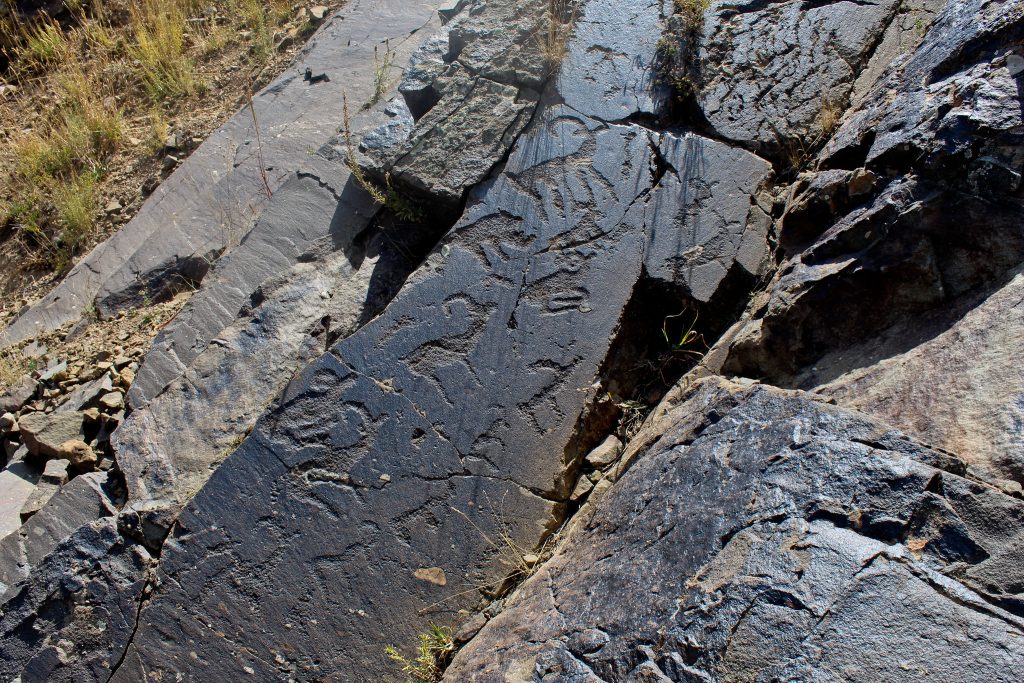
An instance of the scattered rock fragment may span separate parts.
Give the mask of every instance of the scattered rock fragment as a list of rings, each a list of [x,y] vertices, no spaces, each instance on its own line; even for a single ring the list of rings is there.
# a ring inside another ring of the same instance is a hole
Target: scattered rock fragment
[[[598,446],[586,456],[586,462],[590,465],[596,468],[603,468],[617,460],[623,451],[623,443],[614,435],[610,435]]]
[[[98,457],[91,447],[83,441],[75,439],[62,443],[58,448],[58,457],[66,459],[76,470],[83,471],[87,471],[93,469],[96,465],[98,461]]]
[[[61,447],[66,442],[82,439],[85,416],[82,412],[74,411],[66,412],[55,412],[48,415],[36,412],[23,415],[19,422],[24,443],[32,454],[50,458],[63,458]]]

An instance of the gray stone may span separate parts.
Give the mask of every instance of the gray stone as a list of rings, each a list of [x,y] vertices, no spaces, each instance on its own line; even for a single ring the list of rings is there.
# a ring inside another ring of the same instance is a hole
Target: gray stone
[[[587,463],[595,467],[600,468],[604,467],[612,463],[621,455],[623,448],[622,442],[616,436],[610,436],[584,458]]]
[[[32,454],[48,458],[57,458],[66,457],[61,450],[61,445],[68,441],[82,439],[85,414],[77,411],[47,413],[30,413],[22,415],[19,423],[24,443]]]
[[[70,460],[64,459],[52,459],[47,461],[41,476],[43,481],[61,486],[67,482],[69,478],[68,469],[71,464]]]
[[[653,224],[674,223],[684,236],[700,234],[687,220],[695,204],[657,198],[660,192],[678,192],[675,183],[659,184],[655,150],[674,149],[673,168],[704,170],[710,191],[747,192],[747,203],[724,201],[725,225],[744,224],[761,177],[742,180],[758,159],[745,152],[718,166],[701,166],[700,150],[717,155],[719,142],[676,144],[637,125],[608,125],[558,104],[545,109],[514,146],[501,176],[483,187],[464,216],[381,315],[339,343],[295,378],[241,446],[222,464],[178,517],[173,541],[164,546],[160,567],[162,587],[141,614],[140,629],[114,681],[137,680],[144,671],[168,677],[231,677],[246,666],[258,677],[273,676],[282,664],[305,676],[385,677],[392,671],[379,653],[390,642],[412,642],[433,611],[451,615],[475,602],[471,593],[447,590],[414,577],[417,570],[431,566],[480,586],[501,584],[511,565],[495,559],[485,534],[505,533],[520,547],[536,546],[557,522],[574,481],[570,471],[585,455],[573,451],[576,422],[589,399],[623,309],[639,279]],[[291,544],[284,555],[269,547],[298,534],[317,536],[317,544]],[[375,634],[334,645],[337,632]],[[462,539],[453,547],[437,547],[434,536]],[[221,641],[202,637],[210,625],[226,635]],[[230,654],[243,641],[248,649],[240,662]],[[244,597],[233,588],[237,581],[253,587]],[[289,650],[279,643],[291,623]],[[698,245],[683,237],[681,250]],[[270,587],[292,585],[285,594]]]
[[[23,462],[14,462],[5,467],[0,473],[0,541],[19,528],[22,522],[20,513],[27,500],[32,496],[40,476],[38,471]]]
[[[52,381],[56,382],[66,378],[68,365],[66,361],[61,361],[51,360],[47,367],[39,376],[40,381],[47,382]]]
[[[15,386],[8,388],[6,392],[0,395],[0,411],[16,413],[21,410],[34,396],[36,392],[38,384],[32,377],[25,374]]]
[[[807,395],[711,379],[690,387],[688,397],[670,411],[665,430],[598,503],[572,520],[552,558],[505,602],[505,607],[456,655],[443,680],[625,681],[822,680],[899,680],[919,677],[964,681],[1013,681],[1024,664],[1022,602],[1024,566],[1020,561],[1024,503],[961,476],[965,466],[953,456],[937,452],[863,416],[810,400]]]
[[[179,314],[157,337],[128,393],[128,402],[135,408],[140,408],[164,391],[238,316],[252,294],[264,280],[289,268],[319,239],[327,238],[340,249],[351,248],[353,239],[366,228],[377,209],[363,190],[348,181],[348,171],[340,161],[332,162],[317,156],[308,160],[306,167],[277,191],[273,200],[245,241],[223,258],[199,291]]]
[[[116,503],[108,493],[109,477],[105,471],[80,475],[65,485],[58,487],[37,511],[17,531],[0,540],[0,557],[18,557],[18,562],[13,566],[0,561],[0,584],[10,586],[29,576],[34,568],[63,541],[74,534],[81,527],[87,525],[98,519],[115,515],[117,511]],[[47,482],[40,482],[39,489],[56,486]]]
[[[22,524],[27,521],[42,509],[53,497],[60,489],[61,484],[48,480],[41,479],[31,493],[25,500],[19,512],[20,520]],[[66,463],[68,461],[54,461]]]
[[[535,111],[538,97],[553,67],[545,61],[543,40],[548,14],[548,0],[529,0],[513,3],[491,0],[477,0],[464,6],[456,16],[449,15],[443,30],[414,53],[399,88],[416,123],[404,137],[396,137],[403,129],[388,130],[388,145],[379,144],[383,134],[360,147],[358,163],[379,183],[393,182],[405,192],[428,198],[432,207],[439,206],[449,212],[458,208],[469,189],[481,182],[504,157]]]
[[[78,385],[56,409],[57,412],[80,411],[97,405],[99,398],[113,389],[113,383],[109,374],[105,372],[100,377]]]
[[[60,544],[32,570],[31,580],[6,589],[0,598],[0,648],[5,654],[0,660],[0,678],[28,683],[57,682],[67,683],[104,682],[120,661],[135,629],[138,610],[147,581],[151,559],[144,548],[126,541],[117,533],[116,520],[108,518],[84,526]]]
[[[294,173],[284,180],[271,201],[242,242],[221,258],[196,295],[156,339],[127,395],[129,405],[138,409],[157,396],[182,375],[200,353],[239,316],[251,296],[264,281],[286,272],[319,244],[328,243],[340,251],[359,252],[362,248],[353,243],[370,225],[379,208],[358,184],[351,180],[346,158],[345,134],[325,137],[316,154],[305,156]],[[373,91],[373,61],[366,61],[367,44],[350,47],[364,57],[355,61],[345,92],[352,109],[349,132],[356,141],[365,132],[393,124],[393,108],[380,106],[361,112],[356,105],[369,99]],[[353,32],[385,30],[375,24],[388,16],[392,29],[418,27],[430,18],[426,6],[410,8],[410,15],[399,19],[389,16],[398,10],[398,2],[357,5],[353,10]],[[408,57],[414,46],[413,40],[391,40],[390,45],[397,59]],[[333,102],[338,124],[343,124],[340,109]],[[236,234],[233,243],[243,236]]]
[[[308,159],[310,149],[318,149],[334,135],[341,124],[340,107],[343,91],[352,101],[365,102],[374,91],[374,49],[389,40],[391,48],[407,56],[418,41],[411,36],[431,19],[431,5],[395,0],[350,3],[326,20],[297,57],[296,65],[252,98],[262,134],[262,154],[258,154],[252,113],[245,107],[200,145],[146,201],[137,216],[75,266],[62,283],[0,332],[0,345],[11,344],[74,321],[93,304],[103,317],[139,304],[145,297],[157,301],[203,279],[218,256],[245,236],[268,203],[262,185],[258,158],[263,158],[271,191],[278,191]],[[329,74],[332,80],[311,85],[300,78],[306,65]]]
[[[816,140],[822,140],[830,132],[823,128],[823,110],[833,107],[841,111],[847,107],[856,81],[901,5],[900,0],[881,0],[869,3],[840,0],[810,4],[797,0],[766,2],[759,0],[718,0],[704,16],[703,33],[697,56],[699,65],[698,100],[704,115],[717,134],[753,149],[779,154],[804,147]]]

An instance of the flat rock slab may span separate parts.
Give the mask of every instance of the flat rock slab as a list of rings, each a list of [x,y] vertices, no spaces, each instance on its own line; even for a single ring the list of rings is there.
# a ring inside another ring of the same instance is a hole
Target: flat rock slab
[[[824,680],[839,672],[850,681],[907,680],[908,676],[961,681],[1014,681],[1024,663],[1021,544],[1024,503],[960,476],[965,465],[954,457],[936,452],[868,418],[817,402],[800,393],[733,384],[714,378],[693,387],[685,401],[673,409],[664,436],[635,458],[631,469],[604,496],[574,519],[554,556],[505,603],[505,608],[458,653],[443,680],[622,681]]]
[[[252,114],[246,107],[206,140],[147,200],[137,216],[80,262],[54,290],[18,318],[0,334],[0,345],[9,345],[79,319],[83,311],[94,305],[103,316],[136,304],[146,296],[156,299],[158,294],[183,288],[183,280],[200,281],[223,250],[243,237],[268,203],[260,173]],[[430,21],[434,11],[429,3],[411,3],[400,0],[352,0],[325,22],[296,59],[295,66],[253,98],[263,144],[262,154],[271,190],[277,190],[307,158],[310,149],[318,149],[336,134],[342,124],[341,105],[343,91],[354,102],[368,101],[375,89],[374,50],[389,40],[393,49],[420,42],[413,34]],[[310,85],[300,76],[307,65],[332,77],[330,81]]]
[[[35,490],[41,473],[24,462],[15,462],[0,471],[0,540],[18,529],[21,525],[20,511]]]
[[[381,655],[385,644],[414,641],[427,616],[457,622],[457,610],[474,604],[477,587],[498,584],[515,566],[488,539],[506,534],[515,547],[533,548],[558,521],[573,484],[565,475],[585,453],[575,453],[574,434],[627,301],[639,279],[653,224],[669,224],[693,206],[654,200],[661,189],[653,161],[658,145],[669,140],[635,125],[608,125],[556,104],[545,109],[513,149],[502,175],[484,187],[467,213],[383,313],[303,371],[250,436],[217,471],[179,517],[161,557],[161,589],[143,611],[138,634],[114,681],[137,680],[144,672],[235,680],[248,670],[267,678],[284,669],[301,676],[393,678],[395,670]],[[703,167],[688,144],[680,144],[672,167],[707,174],[707,186],[746,192],[746,203],[726,204],[724,224],[745,224],[759,178],[744,175],[758,159],[745,151],[718,167]],[[718,153],[721,143],[705,140],[704,147]],[[207,638],[211,623],[222,638]],[[718,178],[748,178],[730,185]],[[295,541],[315,537],[315,545]]]
[[[696,56],[700,71],[697,84],[698,101],[706,119],[717,134],[752,149],[776,153],[789,151],[828,136],[822,112],[831,109],[836,116],[847,107],[856,81],[900,7],[900,0],[880,0],[871,3],[843,0],[809,3],[798,0],[767,2],[762,0],[716,1],[704,15],[702,36]]]
[[[415,235],[379,234],[365,247],[351,246],[296,265],[262,284],[257,293],[258,305],[217,335],[217,341],[196,357],[184,374],[142,409],[134,411],[111,437],[120,469],[125,475],[131,509],[139,513],[146,534],[147,515],[157,507],[177,512],[204,484],[219,464],[236,448],[298,370],[324,353],[330,336],[345,337],[355,331],[364,320],[383,308],[400,281],[388,281],[406,275],[413,265],[406,261],[408,239],[415,239]]]
[[[85,525],[60,544],[34,568],[30,580],[8,589],[0,597],[0,649],[5,654],[0,660],[0,678],[28,683],[98,683],[107,681],[121,659],[135,629],[139,603],[142,599],[151,560],[144,548],[127,542],[118,532],[115,518],[108,518]]]
[[[1021,341],[1024,337],[1024,274],[1020,270],[1004,285],[979,301],[976,295],[956,307],[895,328],[871,344],[842,351],[847,366],[851,357],[861,357],[860,367],[848,371],[815,389],[848,407],[861,410],[918,437],[932,445],[963,455],[975,474],[991,481],[1006,480],[1024,483],[1024,367],[1021,363]],[[816,363],[818,370],[797,381],[812,387],[833,363],[829,356]],[[909,348],[908,340],[926,337]]]
[[[32,517],[15,532],[0,540],[0,585],[9,587],[30,576],[33,569],[62,542],[71,536],[81,527],[101,518],[114,516],[117,512],[115,502],[108,493],[109,478],[106,472],[95,472],[81,475],[58,489]]]

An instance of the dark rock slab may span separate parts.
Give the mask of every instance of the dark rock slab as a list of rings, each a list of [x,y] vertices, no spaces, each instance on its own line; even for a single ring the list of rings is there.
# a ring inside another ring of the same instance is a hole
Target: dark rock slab
[[[781,240],[788,253],[765,297],[752,305],[749,316],[724,344],[725,372],[766,378],[784,385],[823,356],[865,342],[886,328],[951,303],[970,292],[995,286],[1024,261],[1024,229],[1021,222],[1024,126],[1018,78],[1011,75],[1006,57],[1024,34],[1024,9],[1019,3],[1004,3],[997,12],[992,5],[974,1],[947,5],[913,56],[896,62],[818,156],[821,175],[849,172],[849,190],[857,173],[872,173],[876,179],[836,206],[832,181],[807,184],[816,197],[798,196],[791,204],[828,209],[792,226],[792,209],[783,220]]]
[[[354,183],[348,183],[349,173],[341,160],[306,159],[302,168],[280,188],[244,241],[223,257],[202,287],[168,326],[158,335],[143,362],[128,395],[129,404],[138,409],[157,396],[186,370],[218,334],[236,320],[252,294],[263,281],[291,267],[319,239],[326,237],[341,250],[350,248],[354,238],[368,226],[377,208],[367,194]]]
[[[13,413],[18,411],[33,398],[38,388],[38,382],[30,376],[24,375],[16,385],[7,389],[0,397],[0,411]]]
[[[60,544],[33,569],[30,580],[9,588],[0,597],[0,649],[5,654],[0,660],[0,678],[26,683],[61,682],[74,683],[106,681],[121,659],[134,630],[151,560],[144,548],[126,541],[117,533],[116,519],[108,518],[85,525]]]
[[[659,0],[644,0],[626,3],[613,0],[603,0],[584,3],[571,11],[573,40],[569,44],[559,72],[558,88],[567,105],[594,118],[609,122],[619,121],[632,117],[652,116],[660,112],[668,93],[659,82],[655,57],[663,28],[663,13],[671,9]]]
[[[1019,559],[1024,503],[963,477],[964,464],[955,457],[932,450],[868,418],[812,400],[808,395],[712,379],[693,385],[685,399],[672,410],[661,438],[633,460],[632,467],[605,495],[574,518],[555,555],[506,602],[504,607],[455,658],[444,680],[622,681],[827,680],[875,681],[917,679],[1012,682],[1024,661],[1024,571]]]
[[[16,558],[15,562],[0,561],[0,584],[10,586],[30,576],[33,569],[62,542],[71,536],[81,527],[101,518],[114,516],[117,512],[117,505],[110,492],[111,484],[108,473],[103,472],[82,474],[59,488],[36,513],[15,532],[0,540],[0,558]]]
[[[698,102],[705,118],[716,134],[755,150],[783,154],[809,146],[815,138],[822,142],[829,133],[822,112],[832,108],[841,113],[848,104],[856,82],[901,6],[899,0],[880,0],[868,3],[843,0],[809,3],[798,0],[767,2],[762,0],[716,1],[704,15],[701,43],[696,53]]]
[[[130,416],[111,437],[120,467],[125,474],[132,510],[138,511],[144,520],[155,507],[176,511],[199,490],[219,464],[235,449],[297,371],[324,353],[330,339],[349,336],[372,314],[382,309],[413,264],[406,260],[417,238],[404,225],[371,238],[368,244],[336,251],[330,237],[321,245],[326,253],[310,253],[309,258],[263,283],[254,297],[251,309],[217,335],[216,340],[192,361],[191,366],[162,393]]]
[[[251,669],[258,678],[288,671],[300,676],[389,679],[397,674],[381,654],[385,644],[411,642],[427,617],[457,622],[459,610],[475,603],[479,586],[495,586],[515,566],[489,539],[506,536],[516,548],[533,548],[558,521],[573,484],[566,475],[585,453],[576,453],[575,431],[625,306],[641,273],[653,225],[678,225],[685,235],[698,232],[677,216],[693,206],[654,198],[662,191],[653,158],[660,144],[673,151],[673,167],[704,169],[707,186],[732,193],[749,181],[746,203],[725,204],[723,226],[745,224],[759,177],[743,175],[759,160],[745,152],[718,166],[701,166],[700,145],[677,144],[635,125],[608,125],[557,104],[546,109],[514,147],[502,175],[484,186],[467,212],[382,315],[333,347],[289,385],[277,404],[178,517],[161,558],[161,589],[142,614],[139,632],[115,680],[136,680],[143,672],[234,679]],[[723,160],[731,158],[710,141],[702,142]],[[224,636],[205,638],[210,623]],[[676,194],[680,186],[670,182],[663,191]]]
[[[360,145],[360,165],[383,186],[391,182],[403,192],[422,197],[450,212],[458,210],[468,190],[483,180],[505,156],[534,113],[541,91],[553,68],[545,58],[543,39],[550,19],[547,0],[512,3],[499,0],[475,0],[451,14],[442,30],[416,50],[398,88],[408,106],[402,118],[412,117],[414,123],[396,128],[387,123],[384,131]]]
[[[74,321],[92,304],[104,316],[137,304],[145,297],[158,300],[204,278],[216,257],[243,237],[268,204],[260,174],[252,114],[246,107],[209,138],[152,194],[136,217],[79,263],[58,287],[0,332],[0,344],[11,344]],[[296,59],[295,66],[253,98],[263,143],[262,155],[272,191],[283,187],[308,158],[310,149],[318,149],[334,136],[343,123],[340,104],[344,91],[352,101],[367,101],[375,90],[374,48],[382,49],[386,39],[394,50],[410,50],[420,39],[412,35],[432,19],[432,6],[396,0],[350,2],[325,22]],[[300,77],[306,65],[330,75],[332,80],[311,85]],[[247,295],[263,278],[259,277],[242,296]]]

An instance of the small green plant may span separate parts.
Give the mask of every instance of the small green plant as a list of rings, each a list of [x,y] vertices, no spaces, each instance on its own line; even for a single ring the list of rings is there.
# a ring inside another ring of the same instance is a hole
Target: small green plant
[[[352,137],[347,101],[347,97],[343,96],[343,130],[346,142],[347,164],[354,179],[372,198],[376,202],[390,211],[400,220],[412,223],[419,223],[425,221],[425,213],[422,208],[396,190],[393,185],[389,174],[385,175],[385,185],[381,187],[373,182],[367,177],[357,162],[356,150]]]
[[[672,352],[678,352],[702,356],[701,352],[688,348],[703,338],[695,329],[698,320],[699,314],[695,314],[693,320],[687,329],[682,334],[678,341],[673,341],[670,337],[668,329],[669,321],[673,319],[680,318],[685,315],[686,309],[675,315],[666,316],[663,321],[662,330],[662,335],[664,340]]]
[[[391,50],[390,45],[390,41],[386,40],[382,58],[380,57],[378,45],[374,47],[374,90],[370,99],[363,106],[363,110],[368,110],[382,100],[386,94],[389,86],[396,53]]]
[[[425,683],[435,683],[441,680],[444,670],[456,650],[450,629],[430,622],[427,631],[419,634],[416,655],[410,660],[396,648],[390,645],[385,648],[385,654],[392,661],[401,666],[402,672],[410,677],[410,681]]]

